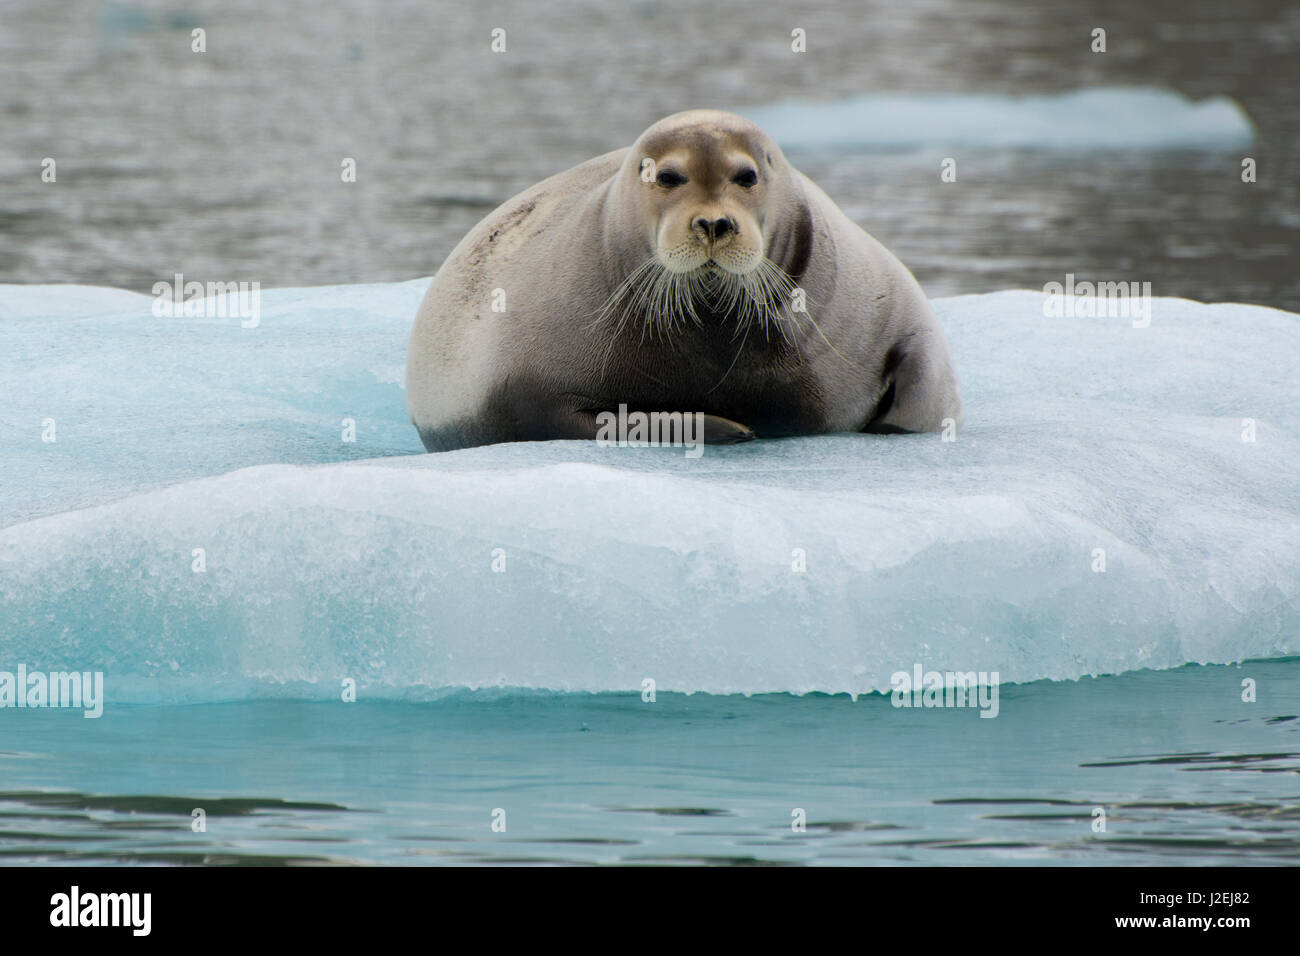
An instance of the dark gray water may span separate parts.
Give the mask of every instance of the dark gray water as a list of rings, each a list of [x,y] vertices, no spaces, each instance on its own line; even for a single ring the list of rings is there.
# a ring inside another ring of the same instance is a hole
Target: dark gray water
[[[1134,85],[1170,88],[1195,98],[1225,93],[1239,102],[1257,126],[1258,183],[1240,182],[1240,154],[1217,151],[1070,153],[966,150],[959,184],[942,185],[931,154],[877,152],[795,157],[802,169],[911,267],[931,295],[1040,286],[1067,273],[1152,282],[1154,294],[1300,308],[1300,6],[1280,0],[1113,2],[824,0],[766,5],[747,0],[527,3],[518,0],[470,2],[65,2],[6,0],[0,24],[0,282],[89,282],[142,290],[174,273],[283,286],[395,280],[431,274],[465,231],[496,203],[545,176],[632,139],[665,113],[699,105],[745,110],[787,99],[833,100],[867,92],[979,92],[1013,94]],[[808,53],[791,55],[790,30],[807,30]],[[505,55],[488,49],[494,26],[508,30]],[[1090,31],[1108,29],[1107,53],[1090,52]],[[356,158],[358,182],[341,183],[341,158]],[[190,52],[194,27],[207,30],[207,53]],[[45,156],[57,160],[57,183],[40,181]]]

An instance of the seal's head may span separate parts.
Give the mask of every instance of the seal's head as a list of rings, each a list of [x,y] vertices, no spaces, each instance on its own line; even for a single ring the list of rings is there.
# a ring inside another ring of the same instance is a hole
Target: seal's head
[[[616,318],[620,325],[631,319],[667,334],[685,320],[702,325],[706,316],[730,317],[742,332],[756,321],[765,331],[774,323],[784,336],[792,319],[787,303],[808,256],[810,225],[807,203],[795,174],[774,142],[755,124],[737,115],[713,110],[693,110],[672,115],[651,126],[635,142],[615,177],[612,206],[618,226],[607,233],[620,248],[623,276],[599,314],[601,319]]]
[[[759,127],[737,115],[718,111],[696,110],[671,115],[646,130],[632,147],[628,166],[634,164],[655,258],[667,270],[678,275],[718,269],[739,277],[757,270],[765,256],[764,212],[777,178],[785,174],[784,162],[775,163],[780,151]]]

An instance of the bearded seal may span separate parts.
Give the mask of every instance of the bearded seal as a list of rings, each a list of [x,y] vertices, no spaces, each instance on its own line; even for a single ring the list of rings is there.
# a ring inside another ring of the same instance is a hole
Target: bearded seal
[[[792,167],[776,144],[756,124],[731,113],[695,110],[671,115],[648,128],[631,147],[609,152],[543,181],[496,208],[457,245],[432,280],[419,309],[409,344],[406,383],[408,412],[427,450],[438,451],[507,441],[597,438],[598,418],[618,408],[650,413],[703,413],[704,441],[721,442],[835,432],[925,432],[960,424],[964,414],[949,349],[920,285],[898,259],[849,219],[816,185]]]

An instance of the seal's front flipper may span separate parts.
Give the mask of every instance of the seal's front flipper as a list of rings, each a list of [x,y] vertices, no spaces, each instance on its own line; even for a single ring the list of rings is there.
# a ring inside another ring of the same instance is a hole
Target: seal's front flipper
[[[703,414],[703,441],[707,444],[736,444],[753,440],[757,437],[751,429],[737,422],[718,416]]]
[[[754,440],[757,436],[747,426],[723,417],[701,413],[629,412],[621,423],[616,412],[590,409],[558,411],[552,424],[553,433],[543,437],[582,438],[621,442],[630,436],[636,442],[651,441],[662,444],[735,444]]]

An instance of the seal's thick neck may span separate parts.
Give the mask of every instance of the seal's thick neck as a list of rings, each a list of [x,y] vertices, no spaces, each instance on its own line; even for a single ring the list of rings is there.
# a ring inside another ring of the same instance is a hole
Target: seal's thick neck
[[[649,221],[638,196],[627,192],[638,185],[636,159],[630,152],[610,178],[591,194],[591,204],[582,217],[585,221],[599,223],[599,244],[603,267],[602,274],[609,280],[610,291],[654,255],[653,240],[657,223]]]
[[[798,178],[791,172],[787,200],[780,209],[769,215],[769,220],[772,224],[771,233],[765,236],[766,256],[797,284],[801,281],[807,270],[813,254],[816,234],[811,206]]]

